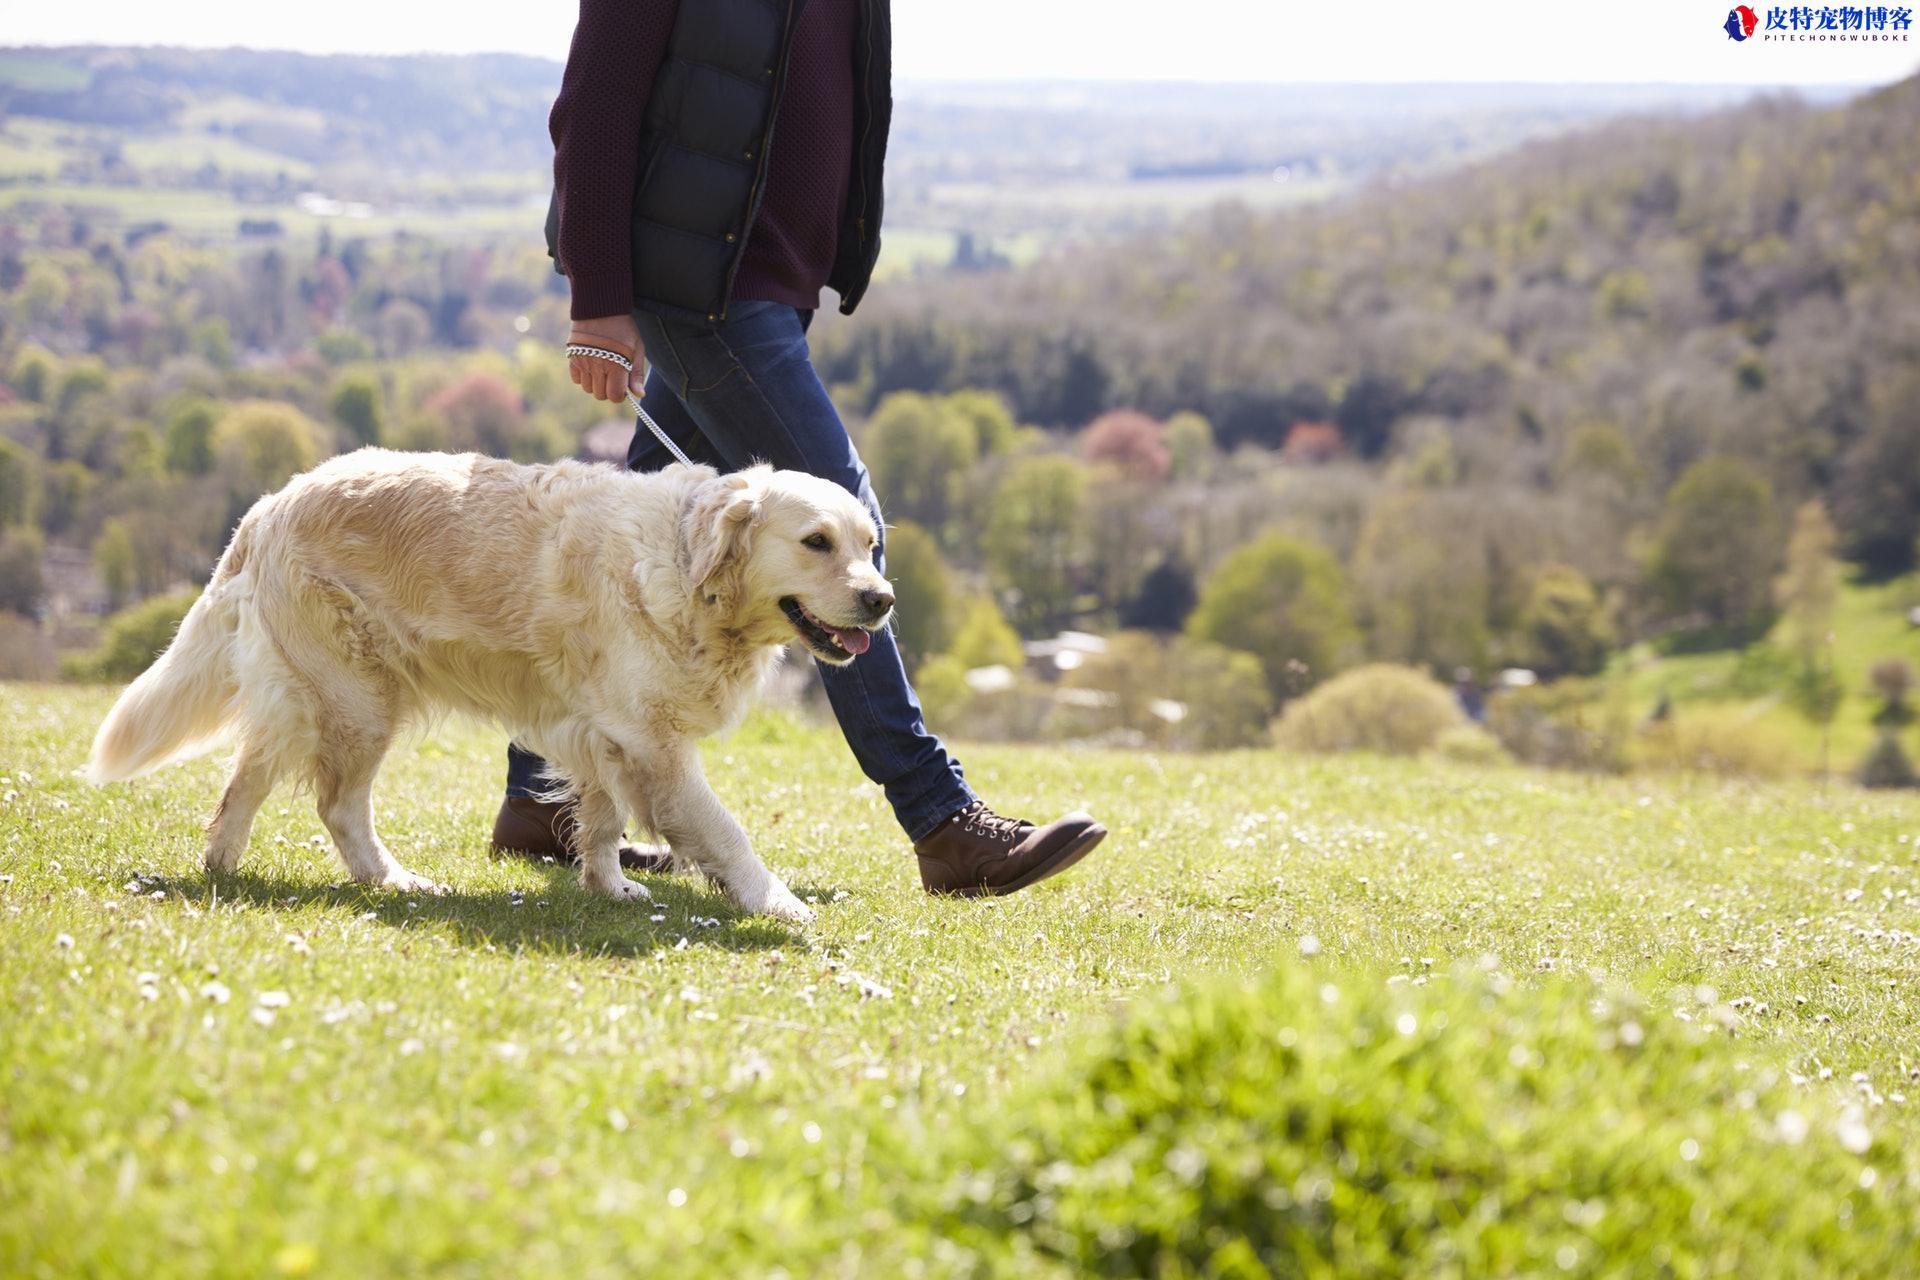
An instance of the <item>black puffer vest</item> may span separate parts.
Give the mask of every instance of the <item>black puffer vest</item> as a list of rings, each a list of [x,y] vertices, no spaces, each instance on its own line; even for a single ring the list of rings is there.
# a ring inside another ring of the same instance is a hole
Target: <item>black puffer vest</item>
[[[785,84],[792,31],[806,0],[682,0],[644,118],[632,218],[632,273],[636,308],[717,325],[726,318],[734,281],[763,196],[774,125]],[[861,0],[855,39],[855,142],[847,197],[828,285],[841,296],[840,312],[852,313],[870,280],[880,245],[883,161],[891,119],[889,0]],[[545,228],[547,248],[559,274],[557,190],[550,199]]]

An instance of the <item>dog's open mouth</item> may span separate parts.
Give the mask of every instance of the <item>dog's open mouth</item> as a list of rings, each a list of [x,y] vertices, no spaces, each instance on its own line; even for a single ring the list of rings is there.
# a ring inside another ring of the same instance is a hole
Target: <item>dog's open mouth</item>
[[[797,631],[815,653],[834,661],[847,660],[867,651],[871,641],[868,631],[857,627],[837,627],[826,623],[810,612],[794,596],[780,599],[780,606]]]

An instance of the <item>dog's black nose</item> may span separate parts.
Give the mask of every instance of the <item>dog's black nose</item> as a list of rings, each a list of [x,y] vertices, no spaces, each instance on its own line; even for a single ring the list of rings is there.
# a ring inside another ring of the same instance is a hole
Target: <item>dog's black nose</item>
[[[860,593],[861,601],[875,617],[881,616],[893,606],[896,597],[890,590],[868,589]]]

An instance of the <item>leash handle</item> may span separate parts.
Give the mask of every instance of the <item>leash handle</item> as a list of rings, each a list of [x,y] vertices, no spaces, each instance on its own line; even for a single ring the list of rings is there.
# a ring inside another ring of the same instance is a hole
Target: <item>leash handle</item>
[[[625,402],[660,443],[682,464],[692,466],[693,462],[653,419],[644,408],[629,386],[626,391]],[[633,361],[619,352],[587,344],[570,343],[565,347],[568,355],[583,355],[612,361],[620,365],[630,373],[634,367]]]

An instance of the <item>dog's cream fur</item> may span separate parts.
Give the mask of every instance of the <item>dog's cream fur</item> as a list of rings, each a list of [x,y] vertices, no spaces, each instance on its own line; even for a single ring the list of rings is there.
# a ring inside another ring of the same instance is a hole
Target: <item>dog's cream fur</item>
[[[250,509],[167,652],[123,693],[99,728],[85,775],[97,783],[133,777],[234,733],[238,745],[230,777],[208,828],[207,867],[228,872],[238,865],[256,812],[278,779],[291,776],[313,784],[320,813],[354,879],[416,890],[435,887],[394,860],[373,829],[371,781],[396,731],[444,711],[466,712],[498,724],[557,768],[556,792],[578,797],[583,883],[615,898],[644,894],[620,872],[617,846],[628,816],[669,842],[677,864],[702,870],[740,907],[804,923],[812,914],[760,860],[704,779],[695,743],[738,722],[787,643],[798,638],[824,662],[846,662],[850,655],[803,633],[780,603],[790,599],[830,626],[869,629],[884,624],[891,593],[870,559],[878,534],[867,507],[833,482],[759,465],[730,475],[683,464],[645,475],[576,462],[528,467],[482,457],[361,449],[303,474]]]

